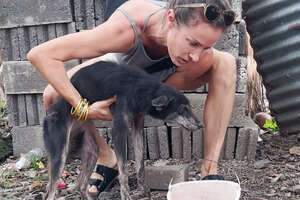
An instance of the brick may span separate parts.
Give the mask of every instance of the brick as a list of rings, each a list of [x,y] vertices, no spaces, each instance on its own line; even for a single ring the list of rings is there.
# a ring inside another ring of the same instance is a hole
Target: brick
[[[106,0],[95,0],[95,24],[96,26],[103,23],[104,19],[104,9],[106,4]]]
[[[15,0],[2,0],[0,6],[0,11],[1,15],[0,26],[2,28],[13,28],[23,26],[31,26],[44,24],[61,23],[65,23],[72,22],[72,16],[70,6],[70,2],[63,0],[56,0],[48,1],[38,0],[34,1],[30,0],[21,0],[23,1]]]
[[[168,131],[166,126],[159,126],[161,127],[157,127],[158,135],[159,148],[159,152],[160,158],[165,159],[166,159],[170,158],[169,145],[168,135]]]
[[[19,43],[18,30],[17,28],[13,28],[11,29],[10,30],[10,38],[11,48],[12,56],[12,60],[20,60],[20,50]]]
[[[146,166],[145,169],[145,181],[148,186],[150,189],[163,190],[167,190],[169,185],[172,179],[172,184],[187,181],[188,177],[189,167],[189,165],[169,165],[167,166],[158,166],[160,167]]]
[[[17,100],[17,104],[18,102],[17,106],[18,110],[17,108],[18,114],[18,126],[26,126],[27,124],[26,110],[26,106],[25,95],[20,94],[19,96],[18,94]]]
[[[39,124],[38,114],[37,105],[36,95],[32,94],[26,94],[25,97],[26,104],[26,108],[27,124],[30,126]]]
[[[183,151],[182,136],[182,132],[180,127],[172,127],[171,130],[171,136],[172,152],[172,158],[174,158],[179,159],[183,157]]]
[[[28,34],[28,28],[29,27],[25,28],[21,27],[23,28],[18,28],[19,45],[20,51],[20,59],[23,61],[27,60],[27,54],[30,49],[29,35]],[[1,35],[0,37],[1,39]]]
[[[21,153],[26,153],[31,150],[35,148],[40,148],[44,150],[45,148],[44,149],[42,126],[28,126],[24,127],[13,127],[12,129],[13,143],[13,147],[14,155],[17,156]]]
[[[248,47],[247,38],[246,33],[247,35],[246,25],[244,20],[242,20],[237,26],[237,28],[240,34],[239,35],[239,55],[242,56],[247,57],[248,55]]]
[[[85,5],[86,19],[85,17],[86,23],[86,27],[87,29],[91,29],[95,27],[95,19],[94,21],[95,16],[93,15],[95,15],[94,10],[95,12],[94,4],[94,0],[87,0],[85,1]]]
[[[9,126],[17,126],[18,124],[19,119],[18,118],[18,109],[17,111],[18,105],[17,107],[18,103],[18,98],[17,100],[18,96],[16,95],[6,95],[7,105],[7,110]]]
[[[257,146],[258,136],[258,128],[254,129],[255,128],[250,128],[249,133],[250,134],[249,137],[249,143],[247,149],[247,159],[250,160],[255,160]]]

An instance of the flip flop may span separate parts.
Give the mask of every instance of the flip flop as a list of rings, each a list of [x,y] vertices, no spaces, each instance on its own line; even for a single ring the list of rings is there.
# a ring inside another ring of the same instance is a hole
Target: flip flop
[[[103,180],[98,179],[94,179],[90,178],[89,181],[90,186],[96,186],[98,192],[96,193],[94,193],[88,192],[90,196],[95,197],[97,196],[98,197],[100,193],[109,189],[110,189],[114,182],[117,178],[119,173],[118,172],[116,169],[111,168],[101,165],[96,165],[94,171],[94,173],[96,173],[102,176],[103,178]]]

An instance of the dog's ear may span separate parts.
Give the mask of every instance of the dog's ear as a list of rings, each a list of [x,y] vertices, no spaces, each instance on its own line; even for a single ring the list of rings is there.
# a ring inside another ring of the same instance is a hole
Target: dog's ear
[[[165,96],[160,96],[152,100],[152,106],[155,107],[156,110],[159,111],[160,111],[169,104],[169,101],[170,103],[173,99],[174,98],[170,98],[164,95]]]

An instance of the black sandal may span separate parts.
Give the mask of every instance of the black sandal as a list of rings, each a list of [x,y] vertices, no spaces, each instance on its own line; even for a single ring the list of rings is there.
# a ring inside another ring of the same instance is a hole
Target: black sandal
[[[92,193],[89,193],[90,196],[99,196],[100,193],[111,188],[114,182],[118,176],[118,171],[112,168],[107,167],[102,165],[96,165],[94,171],[94,173],[96,173],[102,176],[103,178],[103,180],[97,179],[91,179],[90,177],[89,182],[90,186],[96,186],[98,192],[96,194]]]
[[[208,175],[206,176],[202,179],[200,180],[224,180],[224,177],[221,175],[216,174],[212,175]]]

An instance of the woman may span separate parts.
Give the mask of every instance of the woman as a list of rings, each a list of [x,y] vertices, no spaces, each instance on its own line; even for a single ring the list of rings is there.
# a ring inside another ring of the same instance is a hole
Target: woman
[[[44,104],[47,109],[60,95],[64,98],[75,108],[83,98],[72,85],[68,78],[81,68],[99,60],[110,60],[121,63],[125,63],[142,67],[147,71],[166,83],[180,90],[188,90],[195,89],[206,83],[209,83],[209,90],[204,109],[205,139],[205,158],[201,166],[201,175],[203,179],[222,179],[221,175],[217,175],[217,167],[219,156],[232,110],[235,90],[236,72],[235,58],[230,54],[216,50],[213,46],[225,29],[233,23],[235,14],[231,11],[229,0],[171,0],[169,4],[165,2],[152,0],[130,0],[121,5],[117,10],[113,12],[107,21],[91,30],[71,34],[49,41],[34,48],[28,53],[28,59],[37,69],[49,83],[44,92]],[[92,182],[88,192],[92,195],[96,195],[105,190],[117,175],[116,166],[116,157],[113,151],[97,133],[97,142],[99,146],[99,154],[97,164],[91,178]],[[105,101],[96,102],[88,107],[87,119],[111,120],[111,114],[108,106],[115,101],[115,96]],[[77,58],[92,59],[75,67],[66,73],[62,62]],[[108,1],[109,7],[113,11],[119,1]]]

